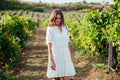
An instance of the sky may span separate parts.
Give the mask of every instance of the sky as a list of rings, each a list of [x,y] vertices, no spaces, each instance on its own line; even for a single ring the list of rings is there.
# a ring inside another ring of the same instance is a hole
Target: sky
[[[84,1],[85,0],[21,0],[21,1],[25,1],[36,2],[41,2],[39,1],[46,3],[54,3],[52,2],[57,3],[63,3],[76,2]],[[108,3],[113,4],[113,0],[86,0],[85,1],[90,2],[96,2],[99,3],[97,2],[102,3],[105,1],[106,2],[110,2]]]

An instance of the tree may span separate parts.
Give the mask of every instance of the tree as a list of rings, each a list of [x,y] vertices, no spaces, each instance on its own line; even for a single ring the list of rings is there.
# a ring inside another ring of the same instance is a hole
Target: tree
[[[83,4],[87,4],[87,1],[85,0],[83,0]]]

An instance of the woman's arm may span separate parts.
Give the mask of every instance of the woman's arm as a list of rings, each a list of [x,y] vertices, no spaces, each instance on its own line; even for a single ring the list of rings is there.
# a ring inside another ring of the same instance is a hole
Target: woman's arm
[[[52,43],[48,43],[48,51],[50,58],[51,61],[53,61],[53,57],[52,50]]]
[[[50,57],[51,67],[54,71],[56,67],[55,62],[53,57],[52,48],[52,43],[48,43],[48,52]]]

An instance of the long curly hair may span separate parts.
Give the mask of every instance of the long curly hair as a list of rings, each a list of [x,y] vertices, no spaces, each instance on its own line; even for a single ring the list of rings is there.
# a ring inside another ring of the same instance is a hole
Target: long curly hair
[[[60,24],[60,25],[64,25],[64,16],[61,10],[60,9],[56,9],[54,10],[53,10],[50,17],[49,26],[54,26],[55,24],[55,20],[57,19],[57,15],[60,15],[61,16],[61,20],[62,20]]]

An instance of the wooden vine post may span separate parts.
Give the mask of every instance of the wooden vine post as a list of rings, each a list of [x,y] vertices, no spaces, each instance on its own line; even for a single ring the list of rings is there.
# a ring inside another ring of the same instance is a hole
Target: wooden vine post
[[[109,72],[115,72],[115,70],[117,66],[118,63],[117,58],[118,54],[116,50],[116,47],[112,45],[112,41],[109,41],[109,49],[108,62]]]

